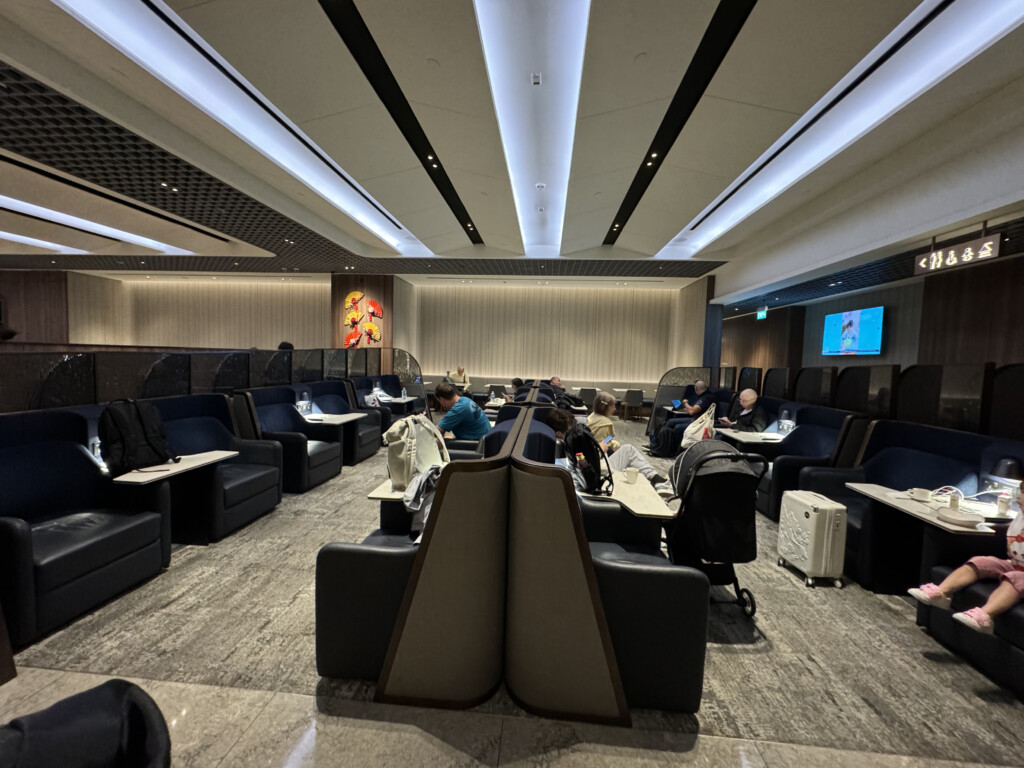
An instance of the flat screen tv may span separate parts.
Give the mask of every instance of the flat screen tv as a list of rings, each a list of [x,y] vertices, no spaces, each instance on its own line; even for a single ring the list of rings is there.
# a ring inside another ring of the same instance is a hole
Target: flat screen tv
[[[884,306],[830,314],[825,317],[822,347],[822,355],[828,356],[841,355],[881,355],[882,343],[883,319]]]

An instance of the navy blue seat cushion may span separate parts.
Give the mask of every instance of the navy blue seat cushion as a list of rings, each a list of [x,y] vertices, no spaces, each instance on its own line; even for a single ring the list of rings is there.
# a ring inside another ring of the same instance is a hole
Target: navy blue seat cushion
[[[514,422],[513,420],[507,420],[498,423],[483,437],[481,445],[483,456],[487,458],[497,455],[501,450]]]
[[[554,463],[555,457],[557,440],[553,429],[541,421],[535,412],[529,426],[527,437],[522,455],[531,460],[544,463]]]
[[[85,510],[33,525],[31,530],[37,589],[40,593],[52,590],[158,541],[161,534],[161,517],[155,513],[120,514],[106,510]]]
[[[272,488],[276,491],[278,483],[278,467],[265,465],[227,462],[221,465],[223,473],[224,485],[224,508],[229,508]]]
[[[408,533],[388,533],[381,529],[375,529],[368,537],[363,540],[362,544],[377,546],[385,546],[403,548],[412,546],[412,539]]]
[[[336,442],[328,442],[313,440],[307,441],[307,449],[309,464],[310,468],[317,467],[332,460],[338,460],[341,456],[341,444]]]
[[[108,482],[84,446],[66,441],[62,442],[42,442],[0,449],[0,515],[22,518],[30,524],[43,521],[64,514],[71,505],[103,507],[103,488]]]
[[[199,453],[215,450],[230,450],[234,435],[216,418],[211,416],[197,416],[163,422],[169,446],[174,453],[184,455]]]
[[[270,432],[301,432],[305,422],[293,405],[282,403],[257,406],[256,410],[261,429]]]
[[[593,542],[589,543],[592,559],[608,562],[616,562],[643,565],[655,565],[662,566],[671,564],[668,558],[659,550],[634,544],[627,544],[607,542]]]
[[[881,450],[863,464],[868,482],[873,483],[897,490],[905,490],[912,487],[920,487],[933,489],[949,484],[954,485],[968,495],[978,491],[978,472],[976,467],[954,458],[913,448],[901,447],[888,447]]]
[[[838,437],[838,430],[813,424],[807,424],[800,426],[782,440],[777,455],[814,456],[830,456],[834,450]]]
[[[1024,602],[1017,605],[994,620],[994,634],[1024,650]],[[963,589],[954,596],[951,611],[962,611],[972,607],[984,605],[990,595],[999,584],[997,580],[981,580]],[[931,576],[933,583],[939,583],[955,569],[948,566],[937,566],[932,569]]]
[[[322,412],[328,414],[347,414],[351,412],[351,408],[345,399],[340,394],[323,394],[313,398],[314,405]]]

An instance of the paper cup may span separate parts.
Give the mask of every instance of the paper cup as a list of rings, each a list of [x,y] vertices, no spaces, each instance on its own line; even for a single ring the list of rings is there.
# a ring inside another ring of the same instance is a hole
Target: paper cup
[[[637,482],[638,474],[638,469],[634,467],[630,467],[625,470],[625,480],[627,484],[634,484]]]

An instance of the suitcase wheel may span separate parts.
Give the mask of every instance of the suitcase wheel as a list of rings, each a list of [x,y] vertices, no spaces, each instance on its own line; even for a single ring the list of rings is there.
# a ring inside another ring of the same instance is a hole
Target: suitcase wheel
[[[810,577],[806,577],[808,578],[805,578],[805,585],[809,588],[814,588],[815,586],[815,582],[814,578]]]
[[[838,589],[842,589],[844,587],[844,583],[841,578],[836,578],[833,582],[834,587]]]

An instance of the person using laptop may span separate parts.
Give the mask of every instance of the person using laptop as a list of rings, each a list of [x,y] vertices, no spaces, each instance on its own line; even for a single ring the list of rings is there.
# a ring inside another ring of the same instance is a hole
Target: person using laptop
[[[434,394],[441,406],[447,413],[437,425],[438,429],[444,432],[451,432],[456,439],[465,439],[474,440],[483,437],[491,428],[490,422],[482,408],[469,397],[462,397],[451,383],[441,383],[435,389]]]
[[[665,427],[672,428],[674,433],[674,445],[678,446],[681,442],[686,429],[694,420],[708,409],[714,401],[706,383],[702,380],[697,380],[694,384],[694,396],[692,404],[688,399],[683,399],[678,407],[685,411],[689,415],[667,419]]]

